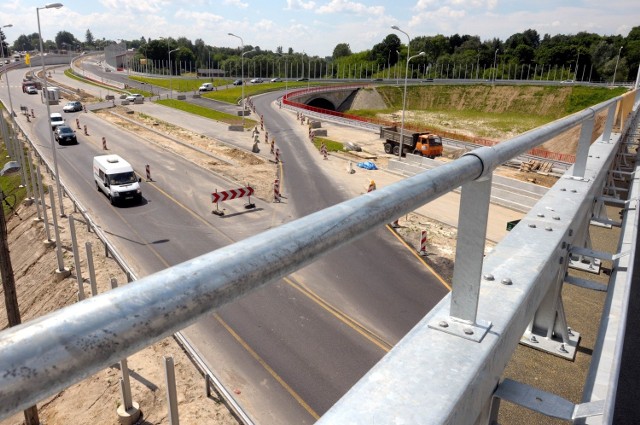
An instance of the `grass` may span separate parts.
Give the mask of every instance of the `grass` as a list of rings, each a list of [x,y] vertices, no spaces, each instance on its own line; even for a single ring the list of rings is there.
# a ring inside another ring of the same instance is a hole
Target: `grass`
[[[225,113],[183,101],[173,99],[157,100],[157,103],[183,111],[207,118],[233,125],[240,125],[242,121],[241,117]],[[244,128],[252,128],[258,123],[254,120],[245,118],[244,123]]]
[[[65,75],[75,80],[111,91],[116,92],[123,93],[127,93],[124,91],[122,91],[110,86],[105,86],[107,85],[100,84],[91,80],[85,79],[85,78],[74,73],[71,69],[68,69],[64,71]]]
[[[569,114],[574,113],[607,100],[613,97],[621,95],[627,92],[628,90],[620,87],[613,89],[599,87],[595,88],[580,86],[574,86],[572,91],[565,105],[565,111]]]
[[[177,77],[171,79],[165,78],[156,78],[135,76],[131,76],[130,79],[167,89],[171,86],[172,90],[180,92],[196,92],[201,85],[206,82],[212,82],[216,90],[209,92],[202,93],[202,96],[208,98],[232,104],[237,104],[242,96],[242,86],[232,86],[231,83],[236,79],[215,79],[213,80],[205,78],[197,79],[185,79]],[[308,82],[278,82],[276,83],[266,82],[258,84],[246,84],[244,88],[245,97],[280,90],[291,88],[299,88],[308,86]],[[218,91],[217,87],[224,87]]]
[[[344,145],[341,143],[330,139],[319,137],[314,137],[314,145],[319,151],[323,142],[327,148],[327,152],[339,152],[344,150]]]
[[[0,177],[0,186],[8,203],[13,206],[19,205],[26,197],[26,189],[19,187],[21,183],[21,173],[16,173],[14,174]],[[0,148],[0,170],[8,162],[12,160],[11,158],[7,158],[7,151],[3,142]],[[7,218],[11,211],[10,207],[3,201],[3,212]]]

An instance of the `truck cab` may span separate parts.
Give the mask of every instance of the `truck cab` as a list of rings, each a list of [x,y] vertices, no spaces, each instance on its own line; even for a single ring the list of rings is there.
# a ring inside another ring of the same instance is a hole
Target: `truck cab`
[[[119,203],[132,201],[138,203],[142,201],[142,195],[140,186],[141,178],[137,177],[131,165],[118,155],[102,155],[93,158],[93,175],[95,184],[98,191],[102,191],[108,198],[112,205]]]
[[[419,136],[419,137],[415,147],[414,154],[417,154],[433,159],[436,157],[442,156],[443,150],[442,140],[440,136],[433,134],[423,134]]]

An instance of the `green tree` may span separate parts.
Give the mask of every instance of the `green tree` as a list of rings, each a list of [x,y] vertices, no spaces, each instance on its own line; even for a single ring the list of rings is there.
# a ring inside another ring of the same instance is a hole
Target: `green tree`
[[[333,56],[332,54],[333,59],[337,59],[341,57],[350,56],[352,53],[349,44],[345,43],[340,43],[335,46],[335,47],[333,51]]]
[[[74,36],[70,33],[66,31],[61,31],[59,32],[58,32],[55,38],[55,43],[57,48],[59,49],[63,48],[63,44],[67,46],[72,46],[78,43],[78,42]]]
[[[5,41],[6,38],[4,33],[1,28],[0,31],[0,48],[2,51],[2,56],[6,58],[10,57],[9,52],[9,47],[7,43]]]
[[[93,46],[94,42],[94,38],[93,35],[89,29],[87,29],[85,35],[85,43],[88,45]]]

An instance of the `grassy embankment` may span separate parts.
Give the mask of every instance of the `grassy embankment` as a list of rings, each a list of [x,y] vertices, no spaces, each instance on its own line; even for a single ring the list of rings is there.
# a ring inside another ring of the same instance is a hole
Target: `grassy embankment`
[[[19,187],[21,183],[21,173],[12,174],[0,177],[0,186],[9,204],[13,206],[19,205],[26,197],[26,189]],[[3,142],[0,146],[0,169],[5,166],[6,163],[12,160],[12,158],[7,158],[6,144]],[[7,218],[11,211],[10,207],[5,203],[3,201],[3,212]]]
[[[225,113],[212,109],[189,103],[185,101],[171,99],[157,100],[157,103],[183,111],[221,122],[231,125],[241,125],[242,121],[241,117]],[[244,128],[252,128],[258,123],[251,119],[245,118],[244,123]]]
[[[407,94],[407,109],[406,120],[407,124],[436,131],[453,131],[475,136],[499,139],[507,138],[524,132],[624,93],[626,89],[621,88],[613,89],[597,87],[575,86],[493,86],[484,84],[472,86],[457,86],[435,85],[409,87]],[[383,86],[376,88],[389,108],[382,110],[351,110],[347,112],[359,116],[392,119],[392,114],[397,114],[402,107],[402,87]]]

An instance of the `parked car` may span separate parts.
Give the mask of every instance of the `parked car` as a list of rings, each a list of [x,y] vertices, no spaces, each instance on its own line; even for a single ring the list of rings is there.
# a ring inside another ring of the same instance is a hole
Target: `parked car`
[[[51,113],[50,115],[50,119],[51,129],[55,130],[58,126],[66,124],[64,119],[60,113]]]
[[[574,80],[565,80],[561,81],[561,84],[573,84],[574,82]]]
[[[68,144],[76,144],[78,143],[75,131],[70,127],[66,125],[58,125],[54,132],[55,138],[59,145]]]
[[[25,92],[28,94],[37,94],[38,91],[37,90],[35,86],[28,86],[25,88]]]
[[[82,111],[83,109],[81,102],[77,101],[70,101],[72,102],[68,102],[63,108],[63,112],[71,112]]]
[[[269,81],[274,82],[281,82],[282,80],[281,78],[277,77],[275,78],[273,78]]]
[[[257,83],[261,83],[264,81],[260,78],[254,78],[250,80],[250,82],[255,84]]]
[[[237,86],[242,85],[242,80],[238,79],[239,80],[235,80],[232,84],[232,85]]]
[[[144,95],[138,93],[134,93],[126,97],[126,101],[127,100],[131,102],[135,102],[136,99],[144,99]]]

